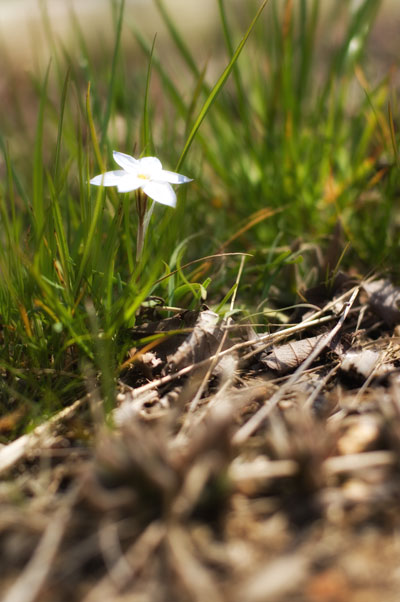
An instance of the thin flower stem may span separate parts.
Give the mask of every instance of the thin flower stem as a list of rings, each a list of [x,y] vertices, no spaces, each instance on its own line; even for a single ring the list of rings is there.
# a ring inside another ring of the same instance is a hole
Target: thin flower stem
[[[148,209],[144,218],[144,237],[146,236],[147,230],[154,210],[155,204],[155,202],[153,201]]]
[[[136,193],[136,203],[138,218],[137,244],[136,251],[136,260],[139,264],[142,254],[143,250],[146,231],[145,223],[145,219],[147,207],[147,198],[140,188]]]
[[[144,243],[144,228],[143,221],[139,218],[138,224],[137,237],[136,258],[137,263],[139,263],[142,254]]]

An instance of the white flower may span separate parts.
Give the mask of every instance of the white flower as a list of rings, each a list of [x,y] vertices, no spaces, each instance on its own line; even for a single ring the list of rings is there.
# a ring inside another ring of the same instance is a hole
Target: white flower
[[[117,151],[113,151],[113,156],[116,163],[124,169],[116,170],[101,174],[91,179],[89,183],[99,186],[116,186],[119,192],[123,193],[135,190],[140,188],[150,198],[159,203],[173,207],[176,207],[176,195],[171,184],[180,184],[192,181],[190,178],[180,174],[162,169],[162,165],[159,159],[155,157],[144,157],[138,160],[129,155]]]

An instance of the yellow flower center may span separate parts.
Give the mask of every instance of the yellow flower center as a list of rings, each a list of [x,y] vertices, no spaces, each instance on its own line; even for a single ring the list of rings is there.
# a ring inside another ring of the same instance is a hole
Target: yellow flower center
[[[151,178],[148,175],[144,174],[138,174],[137,177],[141,179],[148,180]]]

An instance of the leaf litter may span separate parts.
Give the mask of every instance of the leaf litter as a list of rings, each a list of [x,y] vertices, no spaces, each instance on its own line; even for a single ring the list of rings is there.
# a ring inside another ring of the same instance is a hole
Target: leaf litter
[[[359,283],[341,274],[332,283],[303,293],[312,310],[298,307],[289,318],[288,324],[262,332],[233,318],[221,319],[207,308],[194,312],[178,312],[171,318],[163,318],[162,308],[154,311],[153,322],[145,319],[131,332],[132,348],[120,376],[112,429],[102,419],[100,394],[95,385],[85,397],[30,433],[0,448],[0,548],[2,560],[1,595],[5,602],[35,601],[134,602],[196,601],[251,602],[397,600],[400,583],[397,561],[399,552],[400,440],[400,355],[398,289],[384,279]],[[158,340],[150,350],[142,341]]]

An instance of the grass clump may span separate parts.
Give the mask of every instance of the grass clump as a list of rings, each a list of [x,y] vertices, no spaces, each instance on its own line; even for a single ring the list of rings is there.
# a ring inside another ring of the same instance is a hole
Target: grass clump
[[[102,376],[102,394],[109,408],[113,405],[115,381],[133,343],[127,335],[144,303],[157,295],[165,307],[197,308],[204,300],[218,307],[235,282],[238,259],[201,259],[206,256],[234,251],[251,253],[242,280],[240,303],[249,313],[272,293],[282,301],[292,303],[299,285],[329,276],[349,241],[348,261],[360,260],[368,267],[390,261],[398,233],[394,201],[399,180],[395,157],[396,136],[392,119],[387,118],[389,79],[370,84],[361,63],[379,2],[365,0],[352,9],[345,2],[335,15],[320,15],[319,0],[290,2],[250,3],[252,15],[245,14],[248,29],[239,33],[234,11],[222,0],[218,4],[227,55],[214,84],[208,81],[206,64],[199,63],[161,0],[157,4],[185,70],[179,82],[168,73],[154,46],[124,21],[124,2],[111,3],[115,40],[112,56],[98,57],[88,48],[78,19],[73,14],[76,56],[54,40],[48,27],[53,57],[44,76],[32,75],[30,94],[34,96],[37,114],[35,129],[21,97],[10,107],[8,121],[1,118],[0,142],[4,161],[0,191],[1,230],[0,267],[1,364],[3,412],[8,414],[17,404],[25,408],[27,418],[20,428],[76,398],[84,389],[86,361]],[[90,189],[90,177],[111,168],[113,148],[133,155],[158,155],[167,169],[181,170],[196,180],[192,188],[180,192],[176,212],[158,206],[153,213],[141,262],[135,261],[138,218],[132,198],[113,189]],[[120,37],[124,25],[147,54],[147,67],[132,74]],[[328,28],[337,30],[333,18],[341,28],[341,42],[333,47],[327,60],[320,59],[321,39]],[[156,77],[165,101],[156,114],[150,77]],[[315,249],[326,248],[335,232],[337,251],[317,262]]]

